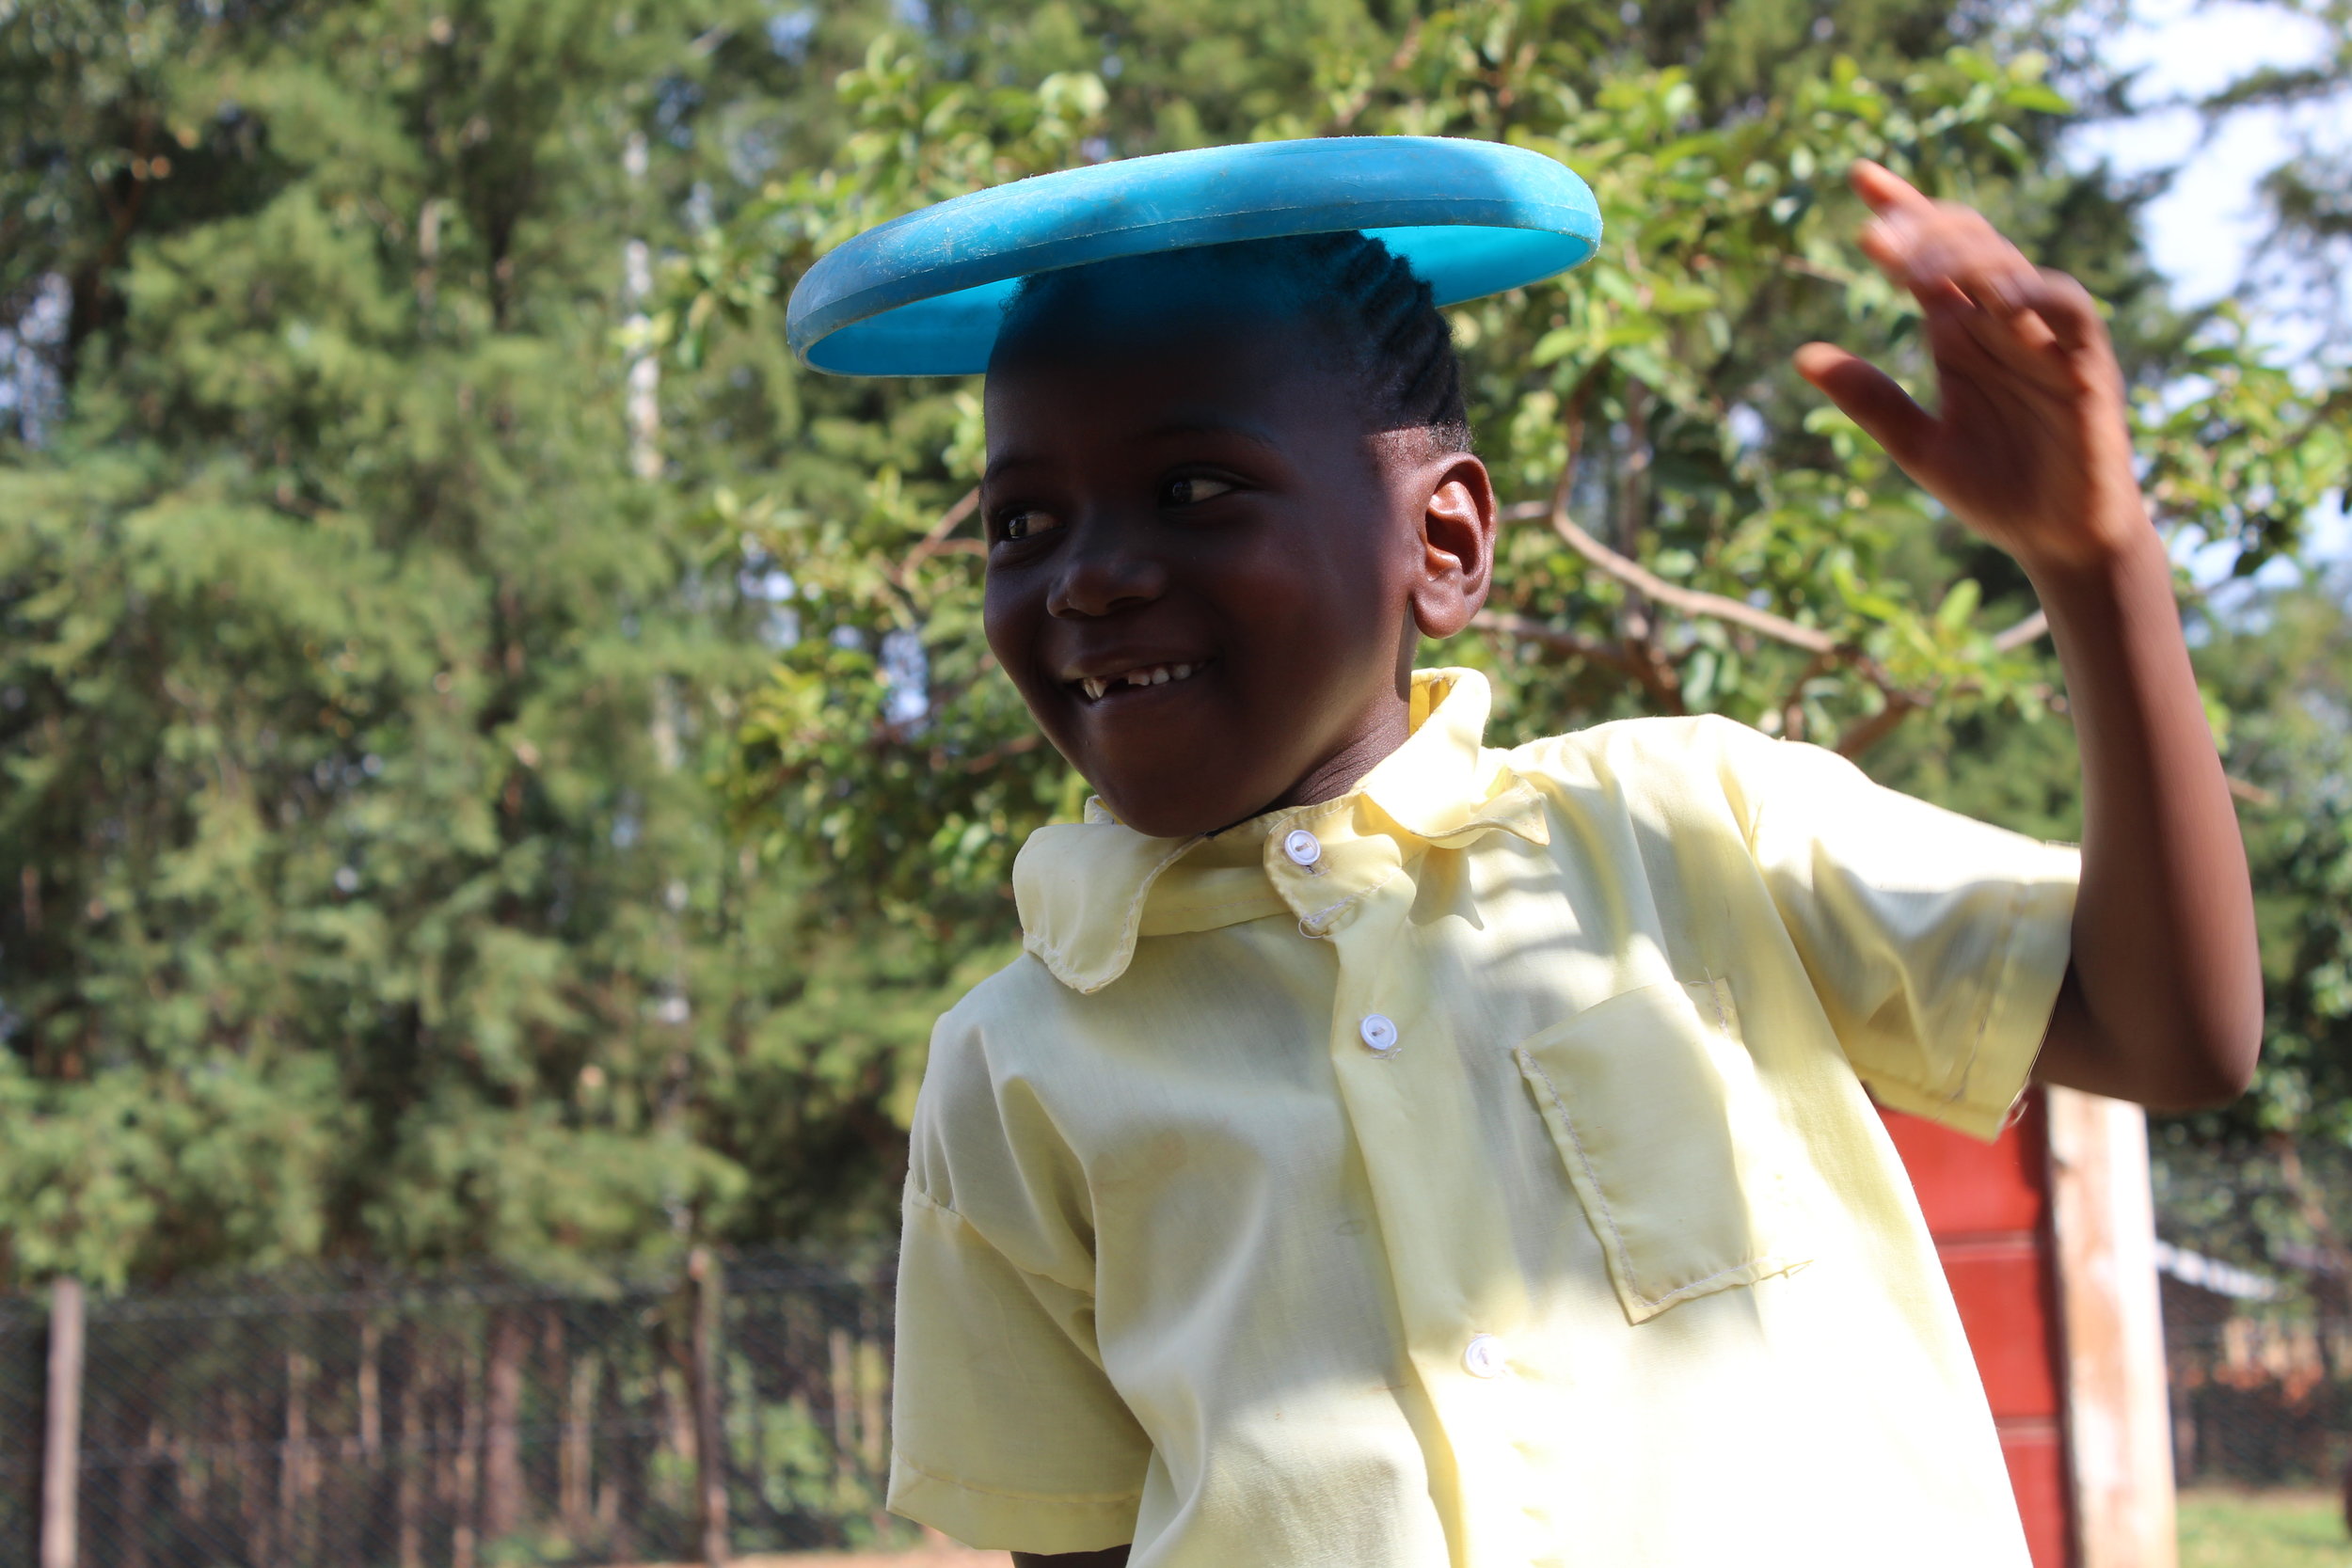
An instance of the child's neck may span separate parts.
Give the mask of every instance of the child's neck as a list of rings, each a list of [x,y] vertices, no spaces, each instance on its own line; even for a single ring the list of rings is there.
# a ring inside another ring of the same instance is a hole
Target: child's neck
[[[1354,726],[1341,745],[1309,769],[1281,795],[1240,820],[1246,821],[1271,812],[1330,800],[1348,793],[1375,767],[1399,749],[1410,734],[1409,704],[1402,695],[1384,698]]]

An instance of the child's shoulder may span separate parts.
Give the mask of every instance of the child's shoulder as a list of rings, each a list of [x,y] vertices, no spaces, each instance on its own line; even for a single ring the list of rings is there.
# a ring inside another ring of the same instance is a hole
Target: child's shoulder
[[[1025,951],[972,987],[934,1024],[914,1114],[917,1149],[931,1149],[917,1162],[928,1192],[946,1180],[932,1168],[947,1149],[961,1149],[967,1162],[1019,1161],[1018,1149],[1057,1150],[1065,1144],[1063,1122],[1072,1107],[1117,1103],[1121,1086],[1114,1054],[1103,1050],[1107,1029],[1103,1000],[1079,994],[1056,979],[1041,961]]]
[[[939,1019],[934,1029],[939,1036],[983,1037],[1015,1025],[1025,1025],[1050,1010],[1057,1010],[1072,994],[1033,954],[1024,951],[969,988]]]
[[[1565,782],[1631,785],[1672,778],[1725,777],[1769,768],[1785,753],[1814,751],[1810,747],[1789,746],[1746,724],[1715,713],[1613,721],[1529,741],[1503,753],[1502,761],[1523,777],[1550,778]]]
[[[930,1046],[930,1072],[969,1072],[987,1079],[1025,1071],[1084,1024],[1073,1013],[1087,1000],[1057,981],[1039,958],[1025,950],[969,989],[935,1022]]]

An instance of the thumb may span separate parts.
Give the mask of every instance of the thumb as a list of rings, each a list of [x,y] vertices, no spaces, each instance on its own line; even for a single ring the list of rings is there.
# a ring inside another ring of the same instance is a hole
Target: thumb
[[[1836,345],[1819,341],[1803,345],[1794,356],[1796,370],[1886,451],[1900,467],[1910,469],[1924,453],[1935,421],[1893,379],[1867,361]]]

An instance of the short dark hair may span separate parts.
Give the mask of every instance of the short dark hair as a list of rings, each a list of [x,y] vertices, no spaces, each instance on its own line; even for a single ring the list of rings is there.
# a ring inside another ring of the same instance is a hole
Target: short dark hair
[[[1066,291],[1112,268],[1181,264],[1189,269],[1226,269],[1282,286],[1301,310],[1324,328],[1365,396],[1367,426],[1375,431],[1421,430],[1444,451],[1470,451],[1472,445],[1460,366],[1448,323],[1435,304],[1430,287],[1380,241],[1356,230],[1229,243],[1030,275],[1007,307],[1007,324],[1052,309]]]

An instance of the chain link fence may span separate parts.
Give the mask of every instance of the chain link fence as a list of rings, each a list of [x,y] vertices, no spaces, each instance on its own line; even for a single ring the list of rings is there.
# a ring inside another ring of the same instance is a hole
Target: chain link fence
[[[737,1553],[893,1543],[909,1530],[884,1514],[892,1283],[886,1267],[846,1268],[771,1257],[704,1275],[572,1290],[482,1278],[437,1281],[269,1280],[236,1291],[92,1298],[87,1312],[77,1491],[82,1568],[450,1568],[701,1560],[713,1538]],[[0,1563],[39,1561],[47,1315],[37,1303],[0,1304]],[[716,1432],[717,1464],[702,1465],[703,1431]]]
[[[2345,1468],[2352,1460],[2352,1322],[2300,1314],[2222,1309],[2221,1305],[2168,1289],[2166,1331],[2176,1479],[2182,1486],[2336,1488],[2352,1481]]]
[[[908,1543],[913,1530],[882,1511],[888,1448],[891,1270],[765,1256],[706,1273],[572,1289],[475,1276],[434,1281],[278,1276],[232,1288],[91,1299],[87,1310],[76,1493],[81,1568],[485,1568],[701,1561],[716,1513],[720,1544],[735,1554]],[[2164,1300],[2178,1479],[2184,1485],[2337,1486],[2352,1455],[2352,1323],[2167,1279]],[[41,1302],[0,1299],[0,1566],[39,1561],[49,1320]],[[701,1463],[705,1424],[716,1433],[716,1464]]]

